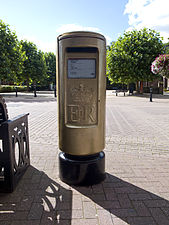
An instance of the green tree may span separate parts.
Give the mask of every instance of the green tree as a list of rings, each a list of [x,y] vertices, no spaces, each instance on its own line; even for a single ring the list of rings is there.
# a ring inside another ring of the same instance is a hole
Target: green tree
[[[0,78],[1,80],[10,81],[16,81],[17,77],[21,73],[22,69],[23,62],[24,56],[24,52],[21,51],[21,46],[19,42],[15,33],[10,30],[9,25],[7,25],[0,20]]]
[[[46,84],[48,84],[48,85],[52,83],[56,85],[56,57],[54,53],[50,52],[49,53],[45,53],[45,57],[47,69],[47,75]]]
[[[38,50],[36,46],[36,45],[31,42],[25,41],[22,40],[21,43],[22,47],[22,51],[24,52],[26,56],[24,60],[23,67],[23,71],[21,76],[20,77],[20,81],[25,82],[26,82],[27,88],[28,91],[29,89],[29,85],[32,84],[36,85],[37,84],[41,83],[46,78],[47,74],[47,69],[44,54],[43,52]]]
[[[118,82],[127,84],[131,82],[144,81],[150,81],[158,77],[152,73],[150,69],[153,59],[159,55],[163,50],[162,38],[161,38],[159,33],[155,31],[150,29],[145,28],[138,31],[136,30],[125,32],[124,35],[119,37],[117,41],[113,43],[107,52],[107,74],[109,78],[112,82]]]

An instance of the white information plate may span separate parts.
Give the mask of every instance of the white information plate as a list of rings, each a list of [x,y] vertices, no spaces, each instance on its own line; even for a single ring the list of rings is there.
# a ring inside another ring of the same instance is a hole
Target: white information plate
[[[68,78],[95,78],[96,76],[96,60],[94,59],[68,59]]]

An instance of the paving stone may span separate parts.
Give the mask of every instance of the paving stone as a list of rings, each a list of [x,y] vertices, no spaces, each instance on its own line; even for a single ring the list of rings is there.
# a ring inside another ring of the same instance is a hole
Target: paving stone
[[[151,215],[149,209],[148,211],[148,207],[145,206],[144,202],[140,201],[132,201],[132,204],[137,212],[138,216],[143,216],[144,217],[149,216],[150,218]]]
[[[3,225],[11,225],[12,222],[10,221],[0,221],[0,224]]]
[[[40,225],[55,225],[59,224],[64,225],[71,225],[71,211],[67,211],[65,212],[66,216],[65,218],[63,212],[64,211],[51,211],[49,212],[43,211],[43,214],[41,220]],[[66,217],[69,217],[69,219],[66,219]]]
[[[128,196],[129,195],[121,193],[117,195],[119,201],[122,208],[132,208],[133,207],[131,201]]]
[[[135,194],[129,194],[129,198],[132,200],[146,200],[149,199],[147,200],[151,199],[151,197],[149,193],[139,193]]]
[[[59,225],[57,224],[62,225],[71,225],[71,220],[57,220],[59,221],[55,220],[42,220],[40,224],[41,225]]]
[[[71,221],[71,225],[84,225],[88,224],[93,225],[101,225],[98,223],[98,219],[74,219]]]
[[[169,120],[169,98],[162,97],[153,99],[151,105],[147,98],[134,96],[116,97],[109,91],[107,92],[106,115],[107,124],[106,127],[106,145],[105,149],[106,157],[106,180],[100,184],[87,187],[80,187],[70,186],[60,181],[59,176],[58,155],[59,151],[58,146],[57,105],[56,99],[51,96],[45,97],[46,96],[28,99],[27,95],[16,98],[7,98],[7,106],[9,111],[10,117],[29,112],[29,126],[30,142],[31,164],[15,191],[11,194],[0,194],[0,225],[53,225],[57,224],[64,225],[101,225],[105,224],[114,225],[147,225],[161,225],[169,224],[169,167],[169,132],[168,128]]]
[[[43,212],[43,205],[38,203],[33,203],[29,213],[28,216],[28,220],[40,220]]]
[[[81,211],[83,207],[82,204],[82,199],[81,195],[77,194],[79,195],[73,195],[72,198],[72,209],[81,209]]]
[[[135,210],[136,209],[131,208],[133,209],[129,208],[129,209],[120,208],[118,209],[111,209],[110,212],[117,217],[121,217],[119,218],[124,217],[130,217],[137,216],[137,214]]]
[[[120,204],[119,201],[115,201],[111,200],[109,201],[97,201],[96,208],[97,209],[107,209],[108,210],[109,209],[120,208]]]
[[[13,225],[40,225],[40,220],[34,220],[32,221],[28,220],[30,221],[24,220],[22,221],[20,220],[16,221],[14,221],[10,224]],[[5,225],[6,225],[6,224],[5,223]]]
[[[126,218],[121,219],[123,218],[114,218],[112,219],[113,221],[113,225],[130,225],[128,224],[130,223],[126,222]]]
[[[17,204],[16,209],[20,211],[23,211],[30,210],[33,200],[33,197],[31,196],[23,196],[23,197],[20,202],[21,203]]]
[[[154,207],[156,208],[159,207],[169,207],[169,202],[165,201],[167,200],[161,199],[156,199],[152,200],[144,200],[144,202],[147,207],[152,207],[150,208]]]
[[[149,224],[153,225],[157,225],[153,218],[151,217],[141,217],[137,216],[139,217],[132,217],[131,219],[131,217],[127,219],[127,220],[130,225],[137,225],[135,224],[140,225],[151,225]],[[164,223],[158,223],[162,225]]]
[[[65,220],[63,219],[70,220],[72,217],[72,210],[57,210],[56,212],[56,216],[57,220]]]
[[[150,211],[153,217],[157,224],[168,225],[169,223],[169,217],[165,215],[161,209],[159,208],[149,208]]]
[[[95,206],[93,202],[83,202],[84,217],[85,218],[87,219],[91,218],[89,219],[96,218],[97,213],[96,210]]]
[[[112,224],[112,220],[111,215],[109,211],[101,210],[97,210],[97,214],[99,221],[100,224],[103,225],[108,225]]]
[[[161,208],[162,210],[165,214],[165,215],[169,217],[169,207],[165,208],[167,207],[163,207]]]

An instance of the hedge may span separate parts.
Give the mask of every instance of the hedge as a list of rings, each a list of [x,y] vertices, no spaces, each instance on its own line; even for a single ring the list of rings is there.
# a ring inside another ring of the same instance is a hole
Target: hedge
[[[20,86],[6,85],[0,85],[0,93],[13,92],[15,92],[16,91],[16,87],[17,87],[17,91],[19,92],[25,92],[27,90],[26,86]]]

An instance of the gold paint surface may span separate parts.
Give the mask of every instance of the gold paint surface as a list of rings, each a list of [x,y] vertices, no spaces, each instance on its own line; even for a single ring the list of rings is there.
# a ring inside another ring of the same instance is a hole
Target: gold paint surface
[[[97,153],[103,150],[105,145],[105,113],[106,67],[106,44],[103,36],[92,32],[73,32],[58,36],[58,50],[57,54],[58,61],[57,65],[58,105],[58,111],[59,109],[58,117],[59,139],[59,148],[64,152],[73,155],[88,155]],[[70,69],[73,75],[73,77],[68,69],[68,60],[83,60],[79,63],[84,63],[84,60],[89,60],[88,63],[91,60],[95,60],[95,75],[93,69],[89,70],[77,64],[77,68]],[[81,68],[90,72],[82,72],[80,75]],[[76,50],[72,49],[77,47],[77,51]],[[96,48],[96,51],[91,50]]]
[[[97,101],[97,89],[96,82],[89,82],[85,80],[73,80],[69,80],[67,86],[67,90],[69,90],[69,92],[67,92],[66,113],[66,125],[85,126],[96,125],[97,123],[97,116],[98,112]]]

